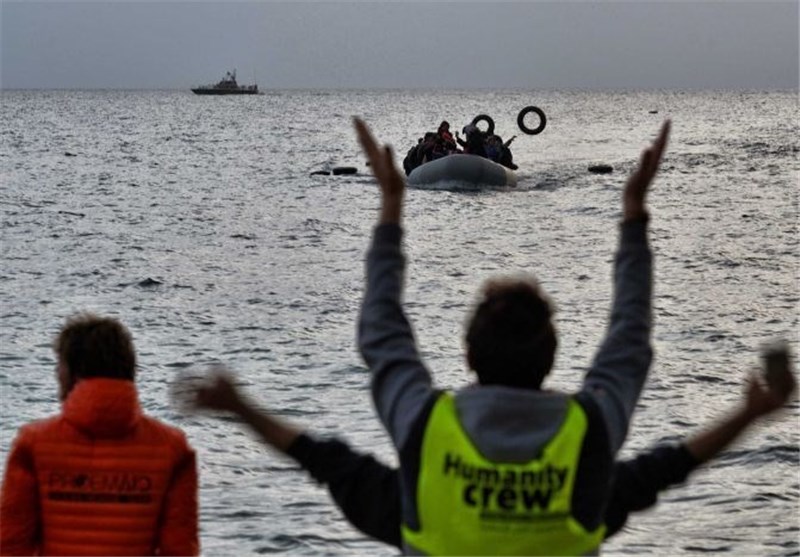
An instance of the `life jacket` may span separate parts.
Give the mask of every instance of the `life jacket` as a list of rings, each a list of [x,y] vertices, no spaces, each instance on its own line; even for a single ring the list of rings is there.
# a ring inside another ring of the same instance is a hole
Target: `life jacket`
[[[597,551],[604,536],[604,525],[588,532],[572,515],[571,506],[578,463],[588,423],[585,412],[578,403],[570,398],[564,422],[536,459],[520,463],[492,462],[479,452],[460,423],[453,395],[444,392],[434,404],[423,434],[416,497],[419,528],[414,530],[406,524],[402,524],[402,536],[406,550],[438,555],[582,555]]]
[[[454,137],[449,131],[442,130],[438,132],[439,137],[443,140],[446,148],[450,150],[455,150],[457,147]]]

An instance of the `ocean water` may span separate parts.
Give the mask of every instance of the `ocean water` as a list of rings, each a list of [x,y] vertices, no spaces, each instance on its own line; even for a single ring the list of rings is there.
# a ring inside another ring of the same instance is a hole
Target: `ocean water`
[[[577,388],[603,334],[610,302],[610,265],[616,242],[621,188],[640,151],[668,116],[673,121],[673,135],[650,199],[655,270],[655,361],[622,455],[628,456],[659,441],[679,439],[720,416],[740,399],[745,374],[759,364],[758,347],[774,338],[786,338],[797,354],[799,293],[798,190],[800,141],[797,91],[608,92],[488,91],[269,91],[258,97],[197,97],[186,91],[6,91],[0,94],[0,200],[1,223],[0,466],[19,425],[58,411],[51,341],[66,317],[82,309],[119,316],[132,330],[139,354],[138,382],[145,411],[184,428],[200,456],[202,541],[206,555],[273,553],[326,555],[398,553],[350,528],[321,489],[290,461],[268,450],[232,421],[179,414],[169,402],[169,384],[189,367],[219,360],[232,366],[248,393],[272,410],[322,435],[338,435],[394,464],[395,455],[372,409],[366,372],[355,348],[355,325],[363,284],[363,258],[377,214],[378,194],[352,132],[351,115],[364,116],[379,138],[395,146],[398,162],[421,134],[446,118],[457,130],[479,113],[491,114],[502,137],[519,134],[511,148],[520,167],[518,188],[475,191],[456,188],[409,190],[406,209],[407,305],[423,355],[440,387],[468,384],[461,344],[462,325],[477,287],[488,275],[525,270],[535,273],[556,302],[560,349],[549,387]],[[666,492],[656,508],[631,518],[626,530],[607,542],[604,553],[800,555],[800,439],[796,397],[784,413],[765,421],[683,487]],[[515,129],[518,110],[532,103],[547,112],[548,126],[540,136],[524,136]],[[309,176],[331,166],[357,166],[356,176]],[[611,175],[590,175],[587,166],[602,163],[615,167]]]

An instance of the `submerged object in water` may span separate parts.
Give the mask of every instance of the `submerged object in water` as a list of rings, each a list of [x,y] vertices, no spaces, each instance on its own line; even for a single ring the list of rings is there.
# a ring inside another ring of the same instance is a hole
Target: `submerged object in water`
[[[599,165],[593,165],[588,167],[588,172],[596,174],[609,174],[613,172],[613,167],[609,165],[601,164]]]
[[[336,176],[341,175],[354,175],[358,173],[358,169],[356,167],[344,166],[342,167],[334,167],[330,170],[320,170],[314,171],[310,173],[311,176],[318,175],[332,175]]]
[[[158,286],[163,284],[161,281],[148,277],[137,283],[137,286],[142,287],[151,287]]]
[[[476,155],[464,154],[453,154],[425,163],[411,171],[408,177],[408,183],[412,185],[420,185],[433,184],[439,182],[458,182],[478,186],[517,186],[517,177],[513,171],[488,159]]]

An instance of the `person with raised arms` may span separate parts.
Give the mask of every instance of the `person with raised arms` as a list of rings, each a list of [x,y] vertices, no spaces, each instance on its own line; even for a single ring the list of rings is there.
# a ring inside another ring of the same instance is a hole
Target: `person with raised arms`
[[[628,179],[623,191],[620,242],[614,265],[614,293],[608,330],[578,393],[570,394],[543,389],[543,383],[554,364],[557,342],[551,304],[533,276],[490,278],[483,286],[465,331],[466,359],[478,382],[454,393],[436,389],[418,353],[412,329],[401,304],[405,266],[401,220],[406,183],[393,162],[391,147],[379,145],[364,122],[355,118],[356,133],[380,187],[381,203],[378,221],[366,259],[366,285],[358,328],[358,346],[371,374],[371,390],[376,409],[397,450],[400,462],[403,550],[411,554],[582,555],[598,551],[605,535],[604,512],[610,498],[615,455],[622,445],[651,362],[652,257],[647,238],[648,214],[645,199],[660,164],[671,126],[667,120],[653,144],[642,153],[640,163]]]
[[[236,385],[235,375],[223,367],[219,367],[200,382],[189,386],[184,407],[188,411],[206,410],[219,411],[231,414],[249,427],[267,445],[293,459],[317,481],[327,487],[332,498],[349,522],[363,533],[386,544],[402,548],[400,479],[398,469],[385,465],[369,454],[357,451],[339,439],[320,438],[262,408]],[[610,498],[603,516],[606,539],[622,530],[631,513],[653,508],[661,491],[684,483],[691,472],[717,456],[764,417],[774,414],[786,404],[797,386],[793,371],[787,366],[779,374],[780,380],[768,382],[755,374],[748,377],[743,398],[725,412],[721,418],[679,442],[657,444],[628,460],[617,460],[614,465]]]

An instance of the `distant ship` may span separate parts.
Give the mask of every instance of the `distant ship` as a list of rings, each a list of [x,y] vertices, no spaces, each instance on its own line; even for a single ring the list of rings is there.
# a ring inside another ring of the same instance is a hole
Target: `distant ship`
[[[226,76],[216,84],[196,87],[191,89],[195,94],[202,95],[254,95],[259,94],[258,85],[239,85],[236,80],[236,69],[232,72],[226,72]]]

